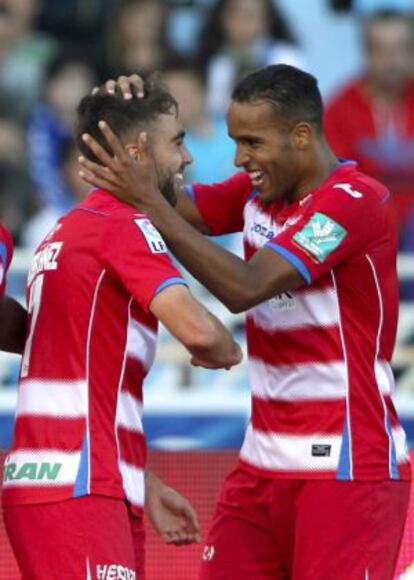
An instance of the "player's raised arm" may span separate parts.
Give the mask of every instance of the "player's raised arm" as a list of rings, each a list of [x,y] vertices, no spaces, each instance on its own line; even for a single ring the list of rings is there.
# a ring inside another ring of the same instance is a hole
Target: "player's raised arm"
[[[164,325],[186,348],[192,355],[192,364],[209,368],[229,368],[241,362],[242,358],[242,353],[239,345],[235,342],[230,333],[218,319],[196,300],[184,285],[173,285],[168,287],[154,297],[150,306],[151,311]]]

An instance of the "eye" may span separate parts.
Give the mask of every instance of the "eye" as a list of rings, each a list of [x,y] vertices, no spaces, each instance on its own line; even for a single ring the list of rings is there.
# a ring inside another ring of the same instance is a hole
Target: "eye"
[[[249,147],[254,148],[259,146],[260,145],[260,141],[258,139],[254,138],[246,138],[245,142]]]

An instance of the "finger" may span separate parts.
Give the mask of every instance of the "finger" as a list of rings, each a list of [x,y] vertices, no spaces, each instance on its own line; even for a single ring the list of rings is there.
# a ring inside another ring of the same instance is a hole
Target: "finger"
[[[116,81],[112,79],[111,79],[107,81],[106,81],[104,86],[106,91],[111,94],[115,94],[116,88]]]
[[[170,544],[174,544],[181,541],[181,536],[178,532],[172,531],[168,531],[164,532],[163,536],[165,543]]]
[[[179,546],[187,545],[196,543],[200,543],[201,539],[199,535],[191,534],[187,534],[186,537],[181,539],[181,541],[175,543],[174,545]]]
[[[91,94],[94,95],[98,92],[99,92],[99,87],[96,86],[92,89]]]
[[[100,189],[106,190],[110,190],[111,189],[111,185],[108,181],[99,178],[83,170],[82,169],[79,173],[80,177],[87,183],[91,185]]]
[[[83,156],[79,156],[78,161],[82,169],[90,174],[109,181],[115,181],[116,177],[113,173],[110,168],[101,165],[89,160]]]
[[[128,100],[132,99],[131,85],[130,82],[129,77],[122,75],[117,78],[117,86],[121,91],[122,95],[124,99]]]
[[[82,139],[84,142],[94,154],[96,158],[100,160],[103,165],[110,168],[115,172],[115,168],[116,164],[114,159],[108,153],[91,135],[86,133],[82,135]]]
[[[199,532],[200,530],[200,525],[197,513],[191,505],[189,502],[184,508],[183,512],[183,516],[186,520],[187,528],[190,529],[195,532]]]
[[[142,98],[144,97],[144,82],[142,78],[137,74],[133,74],[128,77],[130,85],[134,87],[137,97]]]
[[[116,158],[121,161],[130,160],[131,158],[125,150],[118,138],[109,126],[105,121],[101,120],[98,125],[113,153]],[[111,165],[105,162],[105,165],[109,166]]]

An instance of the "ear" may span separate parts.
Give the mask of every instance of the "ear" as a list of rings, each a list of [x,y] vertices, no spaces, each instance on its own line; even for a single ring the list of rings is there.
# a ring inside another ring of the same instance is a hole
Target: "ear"
[[[299,122],[294,128],[292,132],[293,144],[296,150],[301,151],[308,149],[311,143],[313,137],[314,131],[313,127],[309,123],[303,122]]]
[[[125,148],[128,153],[134,160],[139,161],[140,159],[139,145],[136,143],[129,143],[125,145]]]

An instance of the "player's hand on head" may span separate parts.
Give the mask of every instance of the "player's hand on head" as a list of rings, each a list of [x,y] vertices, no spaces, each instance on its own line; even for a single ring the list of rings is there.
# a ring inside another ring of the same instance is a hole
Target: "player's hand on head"
[[[116,80],[111,79],[106,81],[102,87],[96,87],[92,90],[92,94],[95,94],[103,88],[110,94],[115,94],[116,90],[119,89],[125,99],[130,100],[134,94],[135,95],[140,98],[144,98],[144,80],[137,74],[133,74],[128,76],[124,75],[119,76]]]
[[[167,544],[172,544],[179,546],[200,542],[200,528],[197,514],[189,501],[179,493],[171,488],[165,485],[157,479],[156,485],[147,486],[146,499],[146,510],[149,518],[153,526],[157,532]]]
[[[118,138],[113,132],[107,123],[100,121],[98,125],[106,140],[110,154],[89,134],[85,134],[81,137],[99,162],[94,162],[81,155],[78,160],[81,167],[80,174],[83,179],[91,185],[111,192],[121,200],[131,204],[144,211],[148,202],[153,202],[158,198],[163,200],[158,187],[158,180],[153,158],[148,150],[146,140],[146,133],[141,133],[133,152],[127,151]]]

